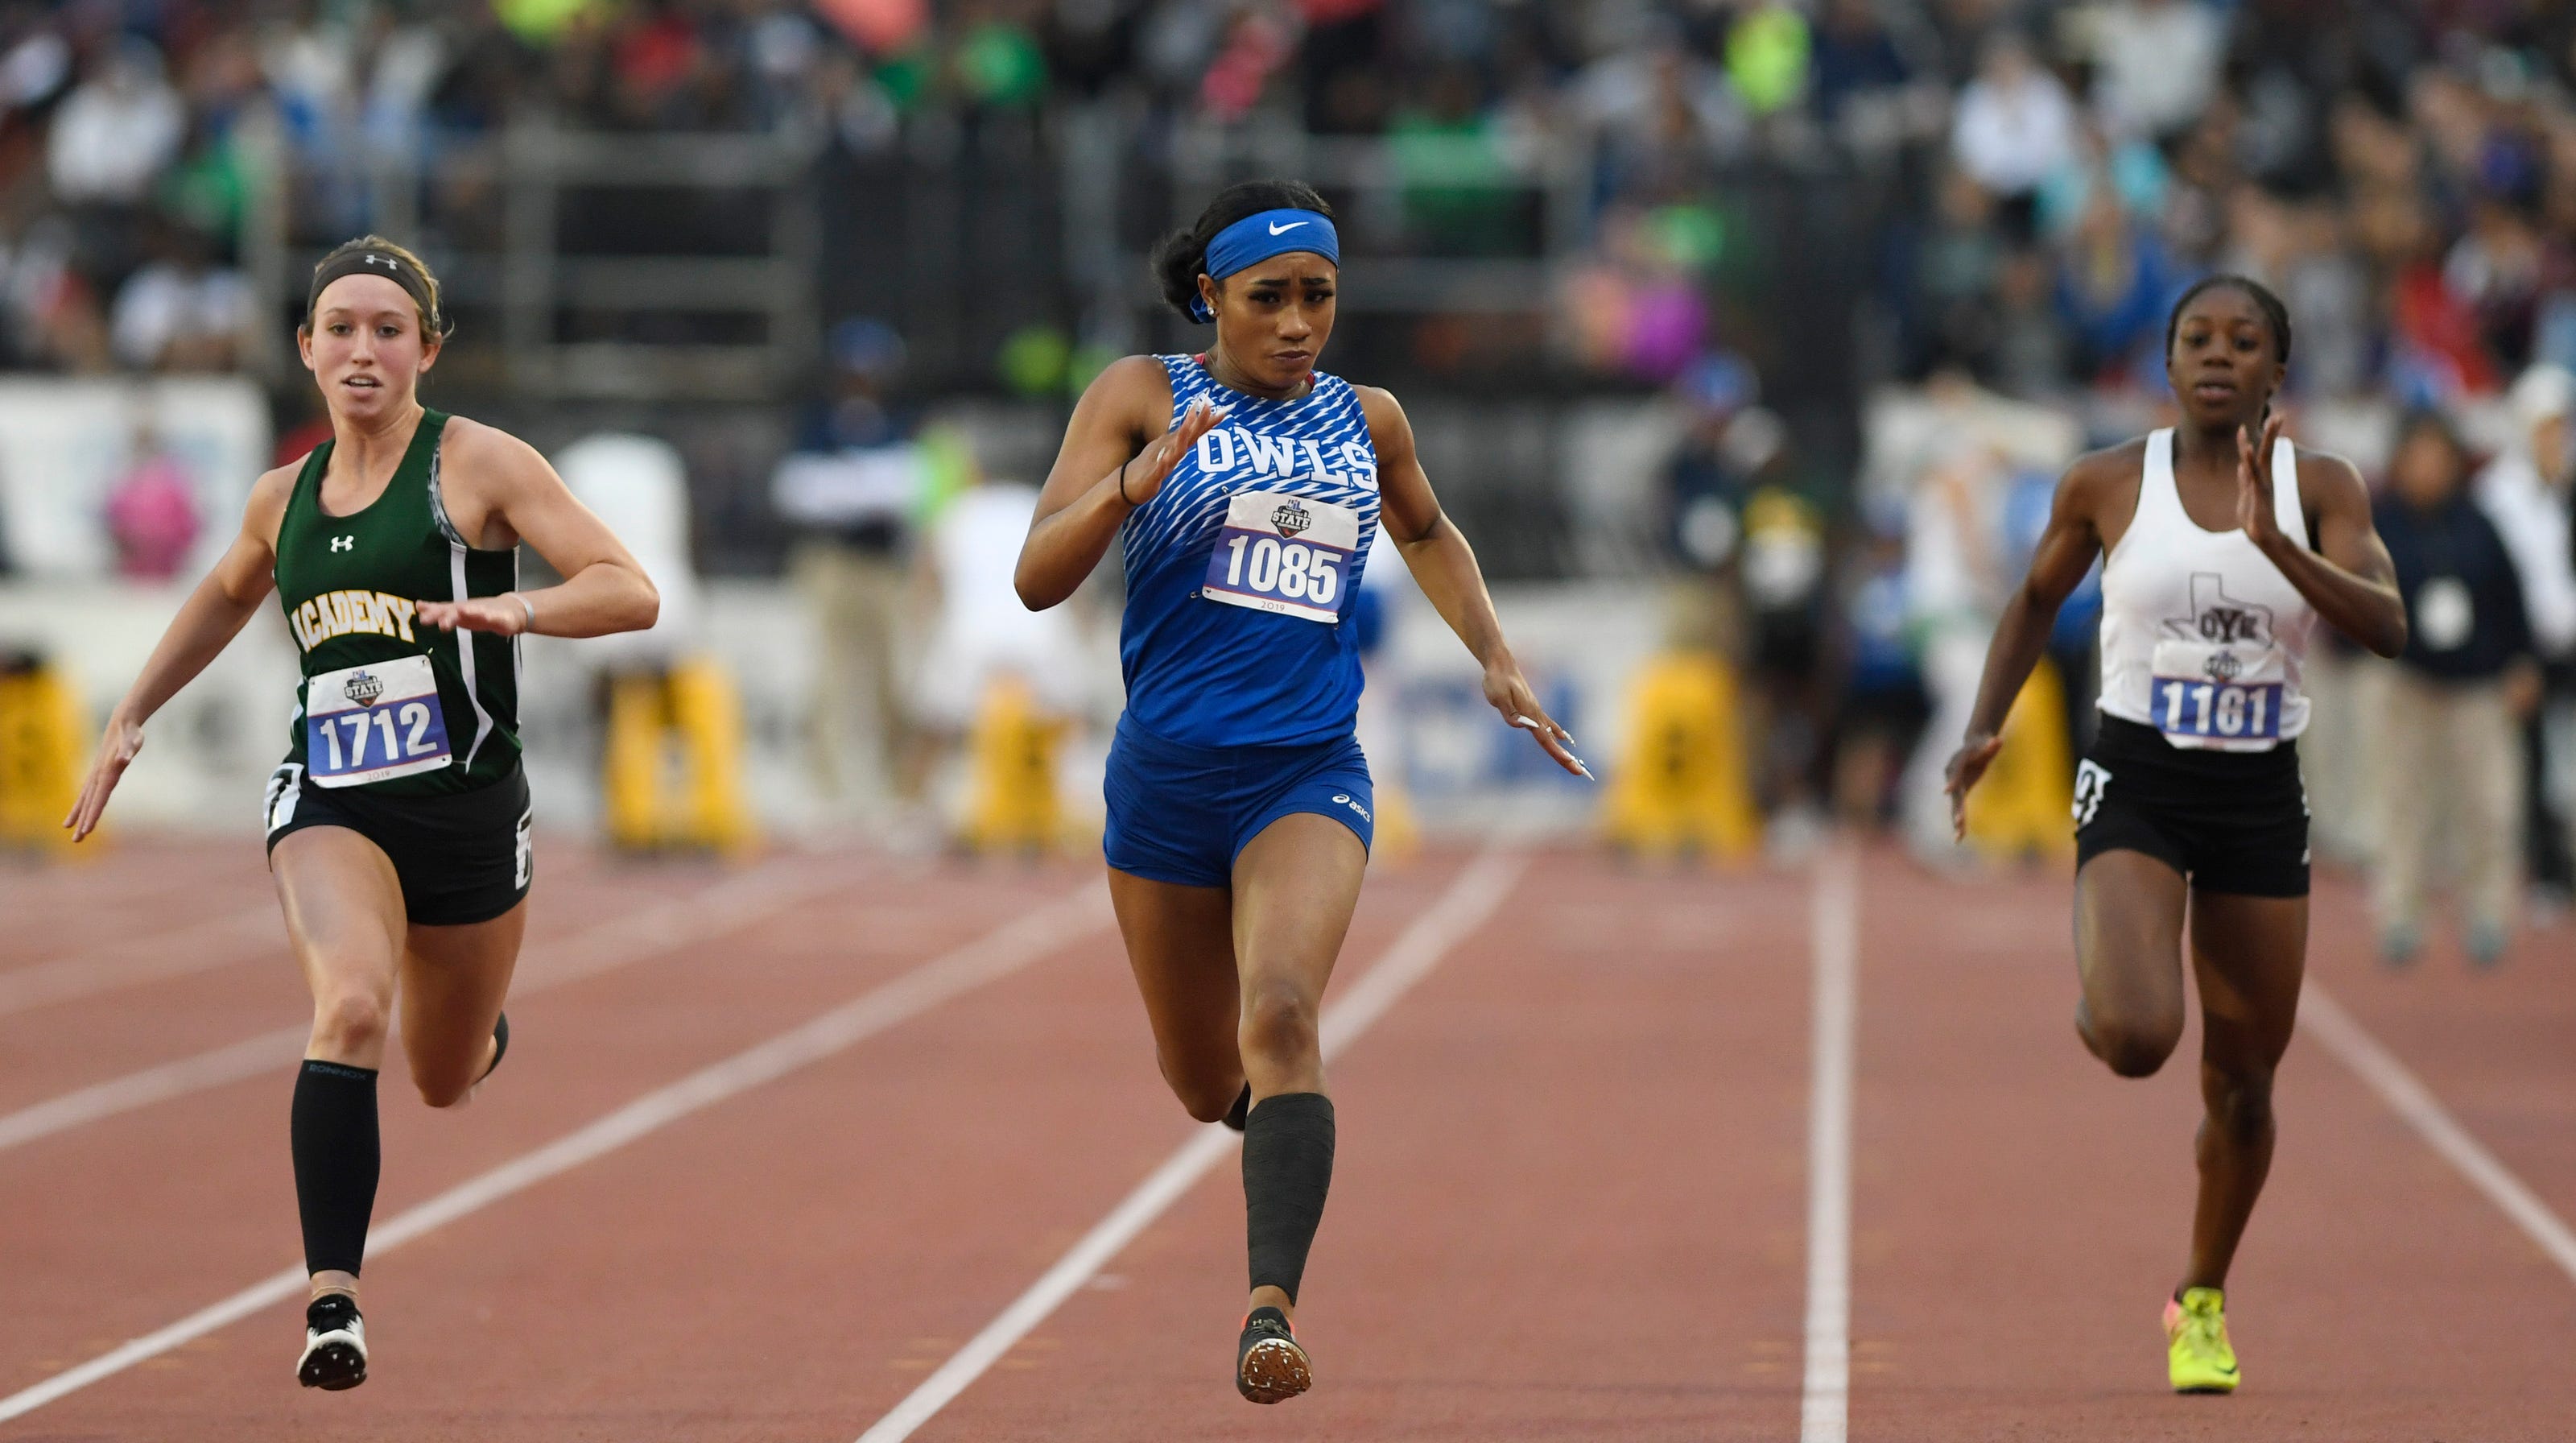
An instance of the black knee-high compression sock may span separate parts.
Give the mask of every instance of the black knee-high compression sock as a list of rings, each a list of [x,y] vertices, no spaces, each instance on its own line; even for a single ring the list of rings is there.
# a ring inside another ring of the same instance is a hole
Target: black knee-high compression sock
[[[1277,1286],[1294,1302],[1329,1190],[1335,1150],[1335,1115],[1332,1101],[1321,1093],[1291,1093],[1265,1098],[1251,1109],[1246,1120],[1242,1162],[1247,1208],[1247,1232],[1251,1287]]]
[[[359,1273],[381,1165],[375,1070],[307,1059],[299,1075],[292,1104],[291,1144],[308,1274],[332,1270]]]

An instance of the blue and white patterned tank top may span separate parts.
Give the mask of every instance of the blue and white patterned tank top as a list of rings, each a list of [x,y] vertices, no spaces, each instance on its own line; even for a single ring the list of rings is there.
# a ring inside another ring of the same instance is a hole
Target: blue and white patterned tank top
[[[1362,681],[1352,626],[1344,625],[1379,520],[1377,458],[1359,398],[1348,381],[1318,372],[1307,395],[1292,402],[1259,398],[1223,387],[1194,356],[1159,356],[1170,378],[1175,420],[1203,396],[1230,414],[1177,466],[1153,499],[1130,514],[1121,528],[1128,590],[1120,640],[1129,722],[1156,737],[1203,747],[1318,744],[1351,734]]]

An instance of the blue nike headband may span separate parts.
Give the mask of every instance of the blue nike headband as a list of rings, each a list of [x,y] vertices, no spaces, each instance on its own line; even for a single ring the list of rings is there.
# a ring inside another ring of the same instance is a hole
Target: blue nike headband
[[[1220,230],[1208,243],[1201,272],[1219,281],[1273,256],[1294,252],[1316,253],[1339,265],[1338,234],[1330,218],[1312,210],[1285,208],[1254,213]],[[1193,318],[1203,323],[1215,320],[1203,297],[1194,297],[1190,308]]]

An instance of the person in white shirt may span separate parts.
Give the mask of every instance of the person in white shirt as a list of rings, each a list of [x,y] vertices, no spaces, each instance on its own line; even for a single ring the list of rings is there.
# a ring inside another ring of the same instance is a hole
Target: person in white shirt
[[[175,155],[185,133],[185,110],[176,92],[164,80],[160,53],[147,42],[130,37],[108,54],[95,73],[64,100],[52,119],[46,158],[53,194],[65,203],[128,205],[141,201]]]
[[[2093,57],[2096,68],[2094,96],[2106,120],[2122,133],[2159,139],[2183,128],[2199,117],[2215,92],[2225,54],[2225,25],[2214,7],[2197,0],[2122,0],[2103,8],[2095,22]]]
[[[2474,497],[2503,540],[2519,578],[2535,651],[2541,662],[2546,685],[2538,713],[2526,729],[2530,871],[2535,905],[2565,907],[2576,887],[2576,537],[2571,537],[2571,488],[2576,486],[2576,374],[2545,362],[2526,371],[2508,395],[2515,436],[2475,480]]]
[[[2063,86],[2031,53],[2026,39],[2004,31],[1987,41],[1977,78],[1962,90],[1953,129],[1953,149],[1961,168],[1991,192],[2007,198],[2027,195],[2074,157],[2075,110]]]
[[[236,367],[254,320],[255,304],[250,288],[238,271],[207,264],[204,237],[180,231],[162,241],[163,256],[135,272],[118,291],[110,321],[111,346],[120,364],[140,370],[228,371]]]

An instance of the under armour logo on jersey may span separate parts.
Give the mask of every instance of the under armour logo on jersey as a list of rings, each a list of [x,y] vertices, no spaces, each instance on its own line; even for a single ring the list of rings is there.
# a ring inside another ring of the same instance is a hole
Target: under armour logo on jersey
[[[354,549],[354,535],[343,535],[330,538],[330,550],[335,553]]]

